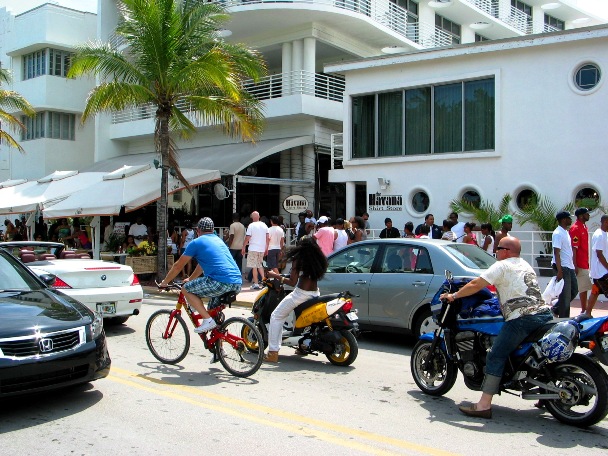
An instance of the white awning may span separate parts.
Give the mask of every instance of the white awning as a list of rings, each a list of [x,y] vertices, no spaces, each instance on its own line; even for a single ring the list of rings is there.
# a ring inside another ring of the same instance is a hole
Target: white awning
[[[71,217],[78,216],[103,216],[118,215],[124,205],[126,212],[135,210],[160,198],[161,170],[147,166],[141,167],[127,165],[110,173],[100,173],[104,176],[99,182],[71,195],[62,201],[51,206],[43,205],[43,214],[45,218]],[[191,186],[195,186],[220,179],[220,173],[216,170],[195,169],[181,168],[181,172]],[[177,179],[170,175],[168,190],[169,194],[182,190],[186,187]]]
[[[233,175],[261,159],[291,148],[313,143],[313,138],[309,136],[294,137],[264,140],[253,143],[237,143],[189,149],[181,149],[178,154],[178,161],[180,168],[218,170],[223,174]],[[123,155],[95,163],[84,171],[113,171],[124,165],[133,166],[151,164],[157,157],[157,153],[137,154]]]
[[[78,173],[78,171],[57,171],[36,181],[27,182],[5,188],[0,188],[0,214],[18,214],[36,211],[39,206],[43,204],[48,206],[64,199],[74,192],[77,192],[100,181],[105,173],[98,172],[88,173]]]

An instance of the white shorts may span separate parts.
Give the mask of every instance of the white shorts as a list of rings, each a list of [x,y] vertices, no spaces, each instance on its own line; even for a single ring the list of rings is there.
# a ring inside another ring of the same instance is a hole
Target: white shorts
[[[581,293],[586,292],[591,290],[593,285],[590,278],[589,269],[583,269],[579,268],[577,276],[578,292]]]
[[[247,254],[247,267],[254,268],[263,268],[263,262],[264,252],[260,252],[250,251]]]

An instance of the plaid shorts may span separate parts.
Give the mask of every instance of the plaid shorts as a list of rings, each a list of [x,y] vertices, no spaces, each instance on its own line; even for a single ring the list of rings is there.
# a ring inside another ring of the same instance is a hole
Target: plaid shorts
[[[210,309],[216,306],[220,296],[230,292],[239,293],[241,290],[241,284],[229,284],[220,282],[207,276],[203,276],[187,282],[184,285],[184,289],[188,292],[200,297],[207,297],[211,298],[208,307]]]

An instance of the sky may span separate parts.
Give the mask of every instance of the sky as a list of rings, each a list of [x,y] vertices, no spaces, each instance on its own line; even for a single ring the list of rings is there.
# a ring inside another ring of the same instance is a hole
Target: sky
[[[96,12],[97,6],[97,0],[10,0],[0,0],[0,7],[5,6],[12,10],[15,15],[45,3],[53,3],[80,10],[92,12]],[[578,0],[578,5],[583,8],[597,15],[608,19],[608,0]]]

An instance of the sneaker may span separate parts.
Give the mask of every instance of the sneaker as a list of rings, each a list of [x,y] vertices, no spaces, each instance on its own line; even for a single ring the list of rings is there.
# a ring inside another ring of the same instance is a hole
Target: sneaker
[[[256,290],[261,288],[259,284],[255,283],[253,283],[250,288],[252,290]]]
[[[211,330],[217,326],[216,322],[212,319],[211,318],[209,319],[203,320],[203,322],[198,327],[194,329],[194,332],[198,334],[206,332],[210,330]]]

